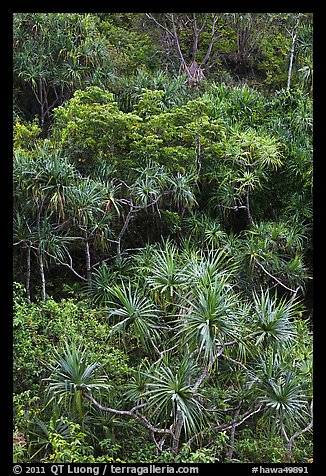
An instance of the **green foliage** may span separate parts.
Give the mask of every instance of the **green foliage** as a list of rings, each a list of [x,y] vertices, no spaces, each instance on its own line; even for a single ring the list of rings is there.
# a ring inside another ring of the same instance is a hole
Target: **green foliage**
[[[92,274],[92,278],[91,285],[87,285],[86,290],[89,297],[93,300],[94,304],[99,305],[105,305],[109,300],[111,296],[111,289],[116,278],[117,274],[112,272],[109,268],[106,263],[101,263],[101,265],[94,269]]]
[[[94,448],[87,443],[87,434],[82,431],[81,425],[75,423],[65,418],[61,417],[62,422],[67,425],[68,435],[64,437],[63,435],[51,429],[48,433],[47,438],[49,442],[50,450],[48,455],[40,460],[41,462],[48,463],[94,463],[99,462],[124,463],[121,459],[112,457],[107,455],[103,456],[94,457]],[[105,445],[102,445],[105,450]]]
[[[269,281],[271,277],[266,274],[260,265],[263,265],[273,275],[278,277],[282,283],[293,288],[302,288],[309,278],[302,254],[307,239],[305,227],[296,224],[281,222],[262,222],[246,232],[248,239],[246,244],[247,248],[247,254],[250,260],[253,276],[257,277],[257,271],[260,276],[265,275],[265,279]]]
[[[271,297],[268,291],[266,292],[261,291],[261,295],[254,293],[254,323],[256,330],[255,334],[257,346],[261,344],[278,346],[285,345],[295,337],[295,331],[293,321],[293,317],[297,314],[298,304],[297,302],[286,301],[285,299],[277,300],[277,296]]]
[[[76,89],[84,84],[104,85],[105,76],[112,74],[112,67],[106,39],[98,30],[94,16],[90,14],[71,13],[67,14],[57,13],[14,13],[14,79],[20,90],[18,98],[18,104],[23,101],[22,97],[25,91],[32,94],[30,101],[34,101],[34,109],[39,108],[42,127],[53,106],[59,106]]]
[[[127,288],[122,282],[121,286],[117,285],[113,286],[111,292],[111,297],[112,301],[109,301],[107,310],[109,319],[116,317],[122,319],[111,328],[111,335],[124,331],[132,325],[134,335],[142,344],[146,349],[150,349],[152,343],[158,339],[158,334],[155,328],[157,321],[159,311],[149,299],[141,295],[139,289],[132,290],[130,282]]]
[[[257,387],[260,398],[265,407],[265,413],[264,417],[272,422],[271,427],[272,432],[282,433],[284,427],[293,431],[304,424],[305,418],[308,413],[308,396],[302,385],[302,381],[299,376],[295,374],[293,370],[285,365],[281,359],[281,355],[276,353],[269,353],[261,362],[257,373],[258,375]]]
[[[54,361],[50,365],[51,376],[47,380],[47,390],[50,396],[53,396],[59,405],[63,400],[65,406],[71,404],[70,400],[73,396],[75,405],[82,419],[82,405],[81,392],[94,392],[104,389],[108,390],[110,388],[104,376],[96,376],[98,369],[101,366],[99,362],[88,364],[86,359],[85,350],[72,344],[66,343],[63,355],[57,351],[54,356]]]
[[[162,221],[163,223],[167,228],[172,235],[176,234],[181,231],[180,220],[181,222],[180,217],[178,213],[167,210],[162,210],[161,213]]]
[[[236,335],[239,339],[239,333],[235,309],[237,301],[231,287],[222,276],[218,276],[206,285],[202,284],[195,288],[190,298],[184,300],[180,308],[184,311],[183,316],[178,316],[180,324],[180,329],[179,333],[188,345],[190,352],[198,348],[198,355],[203,357],[205,361],[213,363],[218,354],[219,346],[228,340],[232,340]]]
[[[159,67],[159,60],[154,56],[157,51],[156,45],[151,42],[146,32],[138,25],[139,19],[137,14],[134,19],[129,13],[115,13],[111,14],[97,14],[101,20],[98,25],[98,29],[108,40],[108,50],[117,75],[122,76],[127,75],[131,75],[137,68],[142,67],[148,68]]]
[[[159,422],[164,421],[166,426],[170,424],[171,420],[175,423],[177,418],[181,418],[186,436],[197,431],[203,426],[206,415],[203,406],[200,402],[200,395],[193,393],[189,384],[190,378],[194,370],[193,362],[185,358],[178,366],[176,371],[163,362],[155,368],[154,373],[149,375],[149,379],[144,396],[148,402],[148,410],[152,413],[155,420]]]
[[[312,162],[313,140],[312,86],[312,14],[243,13],[155,14],[156,23],[148,14],[114,13],[15,13],[14,18],[14,125],[13,192],[14,279],[14,462],[52,463],[79,462],[209,463],[214,462],[307,462],[311,457],[313,345],[311,324],[312,244]],[[290,88],[286,88],[293,31],[296,35]],[[188,67],[204,78],[194,82]],[[177,49],[176,33],[185,62]]]
[[[111,164],[117,165],[127,150],[132,137],[132,131],[140,125],[141,118],[134,114],[120,112],[117,104],[113,99],[113,94],[95,87],[91,87],[83,91],[77,91],[70,101],[55,110],[54,125],[54,136],[58,143],[62,144],[66,153],[76,164],[80,163],[81,167],[86,162],[83,168],[88,168],[95,163],[99,158],[109,160]]]
[[[186,284],[178,258],[178,250],[172,242],[166,241],[163,249],[158,250],[153,253],[149,272],[146,278],[146,281],[150,289],[153,291],[156,301],[160,303],[171,304],[173,303],[179,291],[184,288]]]
[[[13,145],[16,150],[18,149],[31,150],[37,145],[40,140],[41,129],[40,128],[35,120],[30,123],[23,123],[17,118],[14,124],[14,128]]]
[[[23,291],[20,286],[20,301],[15,298],[14,319],[15,338],[14,343],[14,384],[15,394],[33,387],[37,388],[42,378],[46,377],[48,373],[45,356],[53,353],[52,346],[64,346],[67,340],[75,339],[76,344],[80,345],[91,339],[93,344],[90,356],[101,355],[101,363],[105,366],[107,374],[114,375],[119,379],[128,374],[128,366],[124,356],[118,349],[112,348],[110,352],[105,351],[108,330],[103,312],[96,310],[83,301],[77,302],[73,299],[56,302],[52,299],[43,302],[28,304],[22,296]]]
[[[286,461],[285,454],[284,443],[281,437],[277,436],[272,437],[263,435],[253,438],[252,431],[248,434],[243,434],[235,443],[235,458],[230,462],[251,462],[253,461],[257,463],[261,462],[264,463],[283,463]],[[306,463],[312,453],[311,441],[305,439],[295,448],[293,460],[298,463]]]
[[[192,451],[190,447],[186,445],[183,445],[179,453],[176,458],[171,452],[166,451],[162,452],[157,462],[164,463],[214,463],[219,460],[214,456],[212,449],[208,448],[199,448],[195,451]]]
[[[86,436],[80,429],[80,426],[74,423],[70,422],[70,437],[68,441],[61,435],[51,431],[48,436],[49,442],[51,446],[51,450],[48,456],[41,461],[43,462],[63,463],[70,462],[82,462],[87,461],[92,454],[94,449],[86,444],[85,440]]]

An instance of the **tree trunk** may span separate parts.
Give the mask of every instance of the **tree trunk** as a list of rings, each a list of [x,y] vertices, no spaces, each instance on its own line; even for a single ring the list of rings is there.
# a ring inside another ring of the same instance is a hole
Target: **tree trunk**
[[[254,223],[251,213],[250,208],[250,201],[249,188],[247,189],[246,200],[246,205],[248,217],[249,223],[250,221],[250,225],[253,225]]]
[[[196,86],[200,84],[204,78],[204,72],[200,65],[198,65],[196,61],[192,61],[187,68],[188,77],[188,81],[190,85]]]
[[[241,409],[240,405],[235,412],[234,417],[234,423],[231,429],[231,433],[229,443],[229,448],[227,452],[227,457],[231,459],[233,458],[234,446],[234,440],[235,436],[236,424],[238,417],[240,413],[240,407]]]
[[[199,133],[197,133],[197,142],[196,159],[196,171],[198,175],[199,175],[201,168],[202,164],[201,163],[201,137]]]
[[[290,88],[291,79],[293,64],[294,55],[296,38],[297,36],[297,31],[300,19],[299,17],[298,17],[295,25],[291,33],[292,38],[292,42],[290,54],[289,66],[287,82],[287,90],[291,89]]]
[[[172,447],[172,451],[175,455],[178,453],[180,440],[181,433],[183,422],[182,414],[178,411],[177,414],[175,428],[173,436]]]
[[[91,273],[91,258],[90,254],[89,243],[87,238],[86,236],[85,247],[85,251],[86,269],[86,276],[88,285],[92,284],[91,283],[92,274]]]
[[[41,280],[42,300],[45,301],[46,297],[46,285],[44,269],[43,254],[40,250],[39,252],[39,267],[41,279]]]
[[[44,94],[42,81],[40,78],[39,83],[39,101],[41,109],[40,119],[41,121],[41,125],[42,129],[44,128],[45,114],[45,110],[44,105],[45,107],[44,98]]]
[[[192,40],[191,53],[192,61],[188,64],[182,51],[179,36],[180,31],[183,35],[186,30],[185,24],[182,21],[182,25],[177,26],[178,21],[180,18],[177,13],[176,18],[173,13],[169,14],[165,13],[165,24],[160,23],[154,16],[146,12],[146,16],[152,20],[168,34],[168,36],[172,38],[175,44],[180,61],[180,67],[179,71],[187,73],[187,82],[194,87],[200,85],[204,77],[204,71],[203,66],[207,63],[211,56],[212,48],[214,41],[222,35],[216,36],[215,31],[215,27],[218,20],[218,17],[216,13],[214,15],[211,30],[211,36],[209,45],[205,56],[199,65],[196,61],[196,58],[198,50],[198,44],[201,33],[204,31],[206,23],[206,18],[203,22],[201,28],[197,24],[196,13],[193,14],[192,29]]]
[[[292,72],[293,62],[295,46],[296,35],[295,33],[292,39],[292,44],[290,54],[289,68],[288,72],[287,85],[287,89],[288,91],[290,89],[290,85]]]
[[[121,240],[123,235],[127,229],[130,221],[132,218],[132,214],[134,210],[133,203],[132,205],[131,203],[130,208],[124,223],[117,239],[117,255],[120,256],[121,254]]]
[[[30,286],[31,266],[31,246],[32,245],[28,244],[27,248],[26,265],[27,263],[26,278],[26,293],[27,301],[30,305],[31,302],[30,291]]]
[[[38,249],[39,267],[41,279],[41,284],[42,300],[45,301],[46,297],[46,286],[44,270],[43,252],[41,249],[41,239],[40,218],[40,207],[38,207],[37,220],[37,228],[39,243]]]

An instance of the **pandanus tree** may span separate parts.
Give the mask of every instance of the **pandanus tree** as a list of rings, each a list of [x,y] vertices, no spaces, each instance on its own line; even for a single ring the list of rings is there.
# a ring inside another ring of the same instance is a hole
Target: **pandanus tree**
[[[134,336],[149,353],[153,348],[159,339],[159,335],[157,329],[159,322],[159,310],[146,296],[142,296],[139,288],[133,289],[130,282],[127,286],[122,281],[121,285],[116,284],[111,287],[110,292],[110,299],[107,304],[107,309],[109,321],[119,319],[113,326],[110,332],[111,337],[117,333],[124,334],[129,327],[132,327]]]
[[[286,461],[291,461],[293,449],[294,440],[305,433],[312,430],[313,424],[313,400],[302,384],[302,377],[289,366],[284,365],[283,357],[280,353],[268,352],[257,365],[254,383],[257,398],[263,405],[263,413],[262,418],[270,426],[272,433],[277,433],[281,434],[285,441],[286,445],[284,453],[284,457]]]
[[[45,196],[45,201],[44,206],[46,211],[54,212],[58,224],[65,221],[65,209],[66,195],[68,188],[81,178],[74,166],[66,158],[62,156],[62,151],[54,148],[45,140],[43,145],[35,149],[34,153],[37,157],[37,172],[35,179],[40,189]]]
[[[247,214],[248,222],[251,226],[254,222],[250,197],[251,199],[251,194],[255,191],[263,187],[268,173],[282,166],[281,153],[281,146],[275,138],[264,133],[257,133],[253,128],[248,128],[244,131],[235,128],[231,128],[230,134],[224,144],[224,152],[222,152],[224,159],[210,175],[219,181],[216,190],[210,200],[211,204],[225,212],[229,210],[237,210],[244,209]]]
[[[236,310],[236,306],[237,300],[234,292],[224,276],[220,276],[208,283],[203,284],[203,282],[192,291],[191,298],[183,298],[180,307],[181,311],[178,317],[179,329],[178,333],[181,340],[185,342],[189,353],[196,352],[198,358],[202,358],[207,365],[212,366],[216,359],[223,351],[223,347],[236,339],[237,341],[240,335],[237,323]]]
[[[253,284],[257,281],[258,275],[268,283],[273,283],[283,289],[296,295],[300,290],[303,291],[306,283],[309,278],[304,260],[303,251],[308,238],[306,228],[297,224],[284,221],[277,222],[260,222],[259,225],[254,225],[251,229],[246,231],[245,252],[249,260],[249,274],[253,279]]]
[[[87,285],[87,293],[94,303],[99,306],[105,306],[110,299],[111,295],[111,290],[114,283],[115,279],[117,279],[117,274],[112,272],[108,266],[104,261],[98,266],[93,268],[92,274],[92,278],[91,283]]]
[[[161,450],[167,437],[172,441],[172,449],[174,453],[178,453],[181,431],[183,427],[187,435],[192,434],[200,429],[205,419],[204,407],[200,402],[200,392],[194,392],[190,384],[190,379],[195,369],[189,360],[181,362],[176,372],[165,363],[161,363],[147,375],[145,389],[143,396],[146,403],[137,404],[129,410],[120,410],[101,405],[95,397],[103,390],[110,390],[110,385],[105,376],[98,376],[99,364],[89,362],[85,353],[85,349],[81,349],[74,344],[67,344],[63,352],[56,352],[50,365],[51,375],[46,379],[48,397],[59,403],[64,403],[67,408],[73,408],[77,411],[80,418],[84,419],[83,404],[83,398],[87,399],[98,409],[106,413],[119,416],[126,416],[135,420],[150,431],[157,446]],[[155,441],[158,436],[163,437],[160,442]],[[138,412],[145,407],[144,413]],[[129,384],[129,395],[131,395],[131,388]],[[166,422],[162,427],[162,419]]]
[[[161,303],[164,309],[174,304],[177,298],[178,293],[187,285],[182,275],[182,266],[178,255],[178,251],[174,244],[169,241],[166,241],[163,249],[158,250],[153,253],[149,272],[146,281],[153,293],[157,302]]]
[[[26,250],[26,275],[25,282],[26,296],[28,303],[31,303],[30,283],[31,277],[31,258],[32,244],[35,239],[35,224],[33,228],[30,219],[27,214],[23,214],[23,211],[17,211],[14,217],[13,222],[13,236],[15,241],[14,244],[16,246],[20,246]]]
[[[51,217],[45,213],[37,223],[37,238],[32,248],[36,251],[39,264],[41,280],[42,301],[46,299],[46,286],[45,271],[51,261],[63,264],[64,266],[70,259],[70,255],[67,246],[72,241],[71,237],[58,233],[57,231],[51,222]]]
[[[78,184],[70,186],[67,192],[67,198],[68,206],[73,223],[84,242],[85,248],[85,256],[86,278],[89,286],[91,282],[91,267],[92,269],[90,244],[93,233],[96,228],[96,221],[105,214],[104,207],[104,190],[100,188],[98,183],[88,178],[84,178]]]
[[[13,53],[15,82],[23,92],[25,90],[33,95],[35,102],[34,110],[38,111],[42,128],[48,123],[50,115],[54,107],[62,104],[78,88],[85,84],[94,84],[103,85],[105,81],[105,73],[110,74],[110,60],[106,41],[99,31],[93,16],[89,14],[70,13],[66,14],[54,13],[15,13],[13,18],[14,24]]]
[[[55,232],[55,224],[59,225],[65,217],[65,209],[66,189],[76,177],[76,173],[73,166],[60,157],[60,151],[54,151],[49,148],[46,140],[43,147],[36,148],[37,162],[36,173],[32,187],[32,195],[34,196],[37,207],[36,220],[36,225],[38,237],[38,257],[40,269],[42,288],[42,299],[45,299],[45,282],[44,267],[47,263],[47,257],[57,258],[60,262],[66,262],[66,255],[67,249],[65,246],[70,239],[64,238],[60,231]],[[56,219],[51,216],[56,215]]]
[[[30,250],[32,246],[31,237],[34,236],[34,240],[37,244],[36,248],[41,280],[41,287],[42,299],[45,300],[45,285],[44,262],[44,246],[41,245],[42,241],[42,233],[41,229],[42,215],[44,211],[44,207],[46,202],[46,195],[37,181],[37,174],[41,163],[36,159],[31,158],[28,154],[21,150],[18,150],[14,158],[14,182],[15,194],[19,199],[15,223],[16,233],[19,232],[21,235],[22,230],[19,215],[21,204],[21,199],[24,198],[25,204],[25,210],[30,216],[35,224],[34,235],[26,221],[26,226],[30,235],[27,259],[27,267],[26,290],[28,299],[30,300],[29,280],[30,260]],[[22,242],[26,242],[25,238]]]
[[[287,84],[287,90],[290,90],[293,73],[294,69],[297,82],[302,84],[312,94],[313,83],[312,46],[312,29],[309,17],[310,14],[298,13],[293,15],[289,19],[285,28],[287,34],[291,40],[291,46],[289,58],[289,62]]]
[[[66,233],[66,226],[70,219],[66,217],[66,201],[68,188],[72,186],[78,175],[72,164],[62,157],[60,151],[52,149],[50,143],[45,139],[44,143],[34,148],[32,152],[27,152],[21,149],[16,152],[14,163],[14,179],[15,197],[17,197],[17,212],[15,222],[15,230],[20,243],[27,247],[27,269],[26,288],[28,299],[30,299],[29,281],[30,265],[30,249],[36,253],[40,272],[41,282],[42,299],[45,300],[45,267],[48,263],[49,259],[67,266],[73,271],[70,254],[66,245],[75,238],[68,237]],[[30,239],[26,235],[22,242],[22,215],[25,215],[25,231],[30,232]]]
[[[169,187],[171,198],[172,203],[176,205],[182,219],[186,211],[191,210],[192,207],[197,204],[196,198],[194,190],[196,186],[198,178],[195,173],[179,173],[169,179]]]
[[[108,390],[110,387],[105,376],[99,376],[98,371],[101,366],[98,362],[90,363],[87,360],[86,350],[74,343],[70,344],[66,343],[62,353],[57,351],[53,357],[53,361],[50,365],[51,376],[47,379],[47,389],[49,397],[55,399],[58,405],[63,400],[68,408],[72,406],[78,413],[80,418],[83,418],[82,401],[82,396],[83,392],[95,393],[101,390]]]
[[[294,338],[296,334],[293,319],[297,313],[299,308],[299,304],[297,300],[283,298],[279,299],[275,293],[274,297],[269,290],[265,291],[261,290],[260,294],[254,292],[253,297],[254,310],[253,321],[255,344],[257,346],[261,345],[264,347],[268,346],[276,348],[286,345]]]
[[[205,421],[205,410],[203,405],[200,401],[201,397],[199,390],[195,391],[190,383],[194,381],[195,366],[192,361],[187,358],[178,363],[177,369],[172,367],[166,359],[161,362],[148,377],[148,383],[144,393],[144,397],[148,404],[146,409],[156,422],[165,422],[165,428],[170,427],[172,434],[172,452],[177,455],[179,447],[182,428],[186,436],[192,435],[197,432],[202,428]]]
[[[29,156],[28,152],[21,150],[17,150],[14,155],[13,171],[14,204],[15,214],[13,228],[15,243],[13,244],[27,247],[26,264],[26,293],[28,301],[30,302],[30,284],[31,262],[31,256],[32,244],[36,241],[40,234],[40,221],[42,202],[39,189],[35,180],[37,172],[37,161]],[[42,288],[42,295],[45,300],[45,290],[43,264],[42,256],[39,254],[39,267],[41,276]]]
[[[299,308],[294,299],[279,298],[268,290],[253,294],[251,299],[237,292],[233,280],[237,267],[224,253],[213,251],[206,256],[205,252],[191,255],[192,261],[182,272],[184,286],[171,287],[177,299],[173,306],[174,320],[167,319],[136,282],[134,276],[128,284],[109,285],[103,311],[107,310],[111,327],[110,336],[114,343],[117,333],[132,344],[135,338],[147,357],[142,361],[125,387],[126,404],[121,410],[121,402],[116,401],[108,406],[98,400],[108,401],[108,396],[98,394],[96,381],[85,379],[85,368],[96,369],[86,357],[74,356],[74,372],[70,372],[71,355],[77,354],[73,348],[55,356],[56,361],[48,381],[50,394],[62,400],[74,398],[80,411],[83,397],[98,410],[117,418],[127,417],[148,429],[159,453],[169,446],[175,455],[180,451],[181,443],[193,445],[202,438],[208,442],[222,431],[231,431],[231,437],[228,454],[232,455],[236,429],[251,417],[259,418],[284,437],[285,451],[291,460],[294,441],[312,428],[312,421],[308,421],[311,390],[306,368],[290,358],[293,346],[303,345],[302,352],[307,351],[300,327]],[[219,404],[217,408],[214,392],[219,394]],[[169,302],[169,292],[161,297]],[[98,388],[105,390],[100,379]],[[227,381],[229,390],[222,386]],[[180,265],[184,258],[179,256]],[[171,251],[171,244],[165,247]],[[306,376],[303,382],[301,374]]]

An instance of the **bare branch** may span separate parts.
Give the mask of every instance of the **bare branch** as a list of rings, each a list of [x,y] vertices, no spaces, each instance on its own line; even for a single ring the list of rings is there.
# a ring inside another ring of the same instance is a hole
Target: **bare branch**
[[[211,365],[207,365],[204,370],[200,376],[197,380],[193,388],[193,392],[195,393],[198,389],[199,387],[205,379],[209,373],[210,369],[211,369]]]
[[[157,203],[162,197],[163,196],[168,194],[170,192],[163,192],[157,197],[149,203],[146,205],[136,205],[130,200],[126,200],[122,199],[118,200],[122,203],[130,205],[129,206],[129,211],[127,215],[124,223],[118,236],[116,242],[115,240],[111,240],[111,242],[117,243],[117,252],[119,256],[121,253],[121,240],[128,227],[130,221],[133,217],[133,214],[150,207]]]
[[[136,413],[135,414],[136,410],[143,408],[146,404],[141,404],[134,407],[130,411],[113,409],[109,407],[103,406],[98,402],[90,395],[84,392],[81,392],[82,396],[86,398],[90,401],[99,409],[107,413],[110,413],[121,416],[127,416],[135,420],[148,429],[152,432],[158,434],[165,435],[172,434],[172,431],[169,429],[156,428],[143,416]]]
[[[295,439],[311,429],[313,426],[313,401],[312,399],[310,407],[311,413],[311,420],[309,424],[304,428],[303,429],[298,431],[290,437],[289,438],[287,434],[283,423],[283,421],[281,425],[281,430],[287,444],[287,457],[288,461],[290,461],[292,456],[292,448],[294,439]]]
[[[200,67],[204,65],[208,60],[210,56],[213,44],[215,37],[215,25],[218,20],[217,14],[215,12],[213,19],[211,35],[211,39],[209,44],[207,52],[204,59],[203,60],[200,65]]]
[[[23,239],[17,242],[13,243],[13,246],[16,246],[22,243],[25,243],[26,241],[27,240]]]
[[[55,261],[63,266],[68,267],[76,276],[85,281],[87,281],[87,279],[79,274],[73,267],[72,260],[72,258],[67,249],[65,250],[69,258],[70,263],[69,264],[61,261],[59,258],[53,255],[46,250],[43,250],[44,253],[48,256],[55,260]],[[38,250],[38,248],[34,246],[31,246],[32,249],[37,250]]]
[[[300,436],[311,429],[313,426],[313,401],[312,399],[310,407],[311,409],[311,418],[312,418],[310,423],[303,429],[295,433],[290,439],[291,442],[293,442],[293,440]]]
[[[294,290],[290,288],[285,285],[279,280],[265,269],[263,265],[254,257],[253,258],[257,265],[258,264],[263,271],[274,280],[284,288],[293,293],[297,294],[299,288],[298,288],[295,290]]]
[[[117,239],[117,251],[119,256],[121,253],[121,240],[123,235],[127,229],[127,228],[132,217],[132,213],[134,212],[134,208],[132,204],[131,203],[130,208],[124,223]]]
[[[232,358],[225,354],[223,354],[223,358],[224,357],[228,360],[240,366],[245,370],[248,371],[248,370],[244,364]]]
[[[230,428],[239,426],[244,423],[245,419],[246,420],[256,413],[257,413],[261,410],[262,406],[261,404],[259,407],[255,407],[251,410],[249,410],[242,415],[238,421],[237,420],[238,417],[236,418],[232,421],[228,423],[216,425],[214,429],[214,430],[219,431],[224,431],[230,429]],[[196,434],[189,439],[186,444],[190,446],[198,437],[209,431],[211,431],[211,428],[210,428]]]
[[[194,38],[192,50],[192,57],[193,61],[195,61],[198,48],[198,41],[200,33],[200,29],[199,31],[197,25],[196,13],[193,13],[193,30]]]
[[[149,13],[146,13],[146,16],[150,19],[154,21],[160,28],[164,29],[167,33],[173,37],[174,37],[174,34],[167,28],[156,20],[154,16]]]
[[[174,39],[175,39],[179,55],[180,59],[188,74],[189,74],[189,70],[183,55],[181,48],[177,31],[175,23],[173,14],[171,14],[171,23],[172,21]]]

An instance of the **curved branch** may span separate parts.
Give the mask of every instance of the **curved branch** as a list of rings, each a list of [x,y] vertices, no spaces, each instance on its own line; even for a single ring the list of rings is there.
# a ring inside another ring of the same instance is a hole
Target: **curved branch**
[[[165,435],[171,435],[172,431],[169,429],[156,428],[143,416],[136,413],[135,412],[143,407],[147,404],[141,404],[134,407],[130,411],[124,410],[119,410],[108,407],[102,405],[98,402],[90,395],[82,391],[81,395],[87,399],[92,403],[99,409],[107,413],[110,413],[121,416],[127,416],[135,420],[148,429],[153,433]]]
[[[313,401],[312,399],[310,407],[311,413],[311,422],[303,429],[297,432],[289,438],[288,444],[290,442],[292,447],[293,440],[300,436],[311,429],[313,426]]]
[[[184,58],[181,48],[177,31],[175,23],[173,14],[171,14],[171,21],[173,28],[173,35],[176,42],[177,47],[180,59],[188,74],[189,74],[189,69]]]
[[[208,60],[210,56],[214,40],[215,30],[215,25],[218,20],[217,14],[215,12],[213,19],[211,35],[211,39],[209,44],[207,52],[204,59],[203,60],[200,65],[201,68]]]
[[[298,431],[290,437],[287,435],[283,422],[282,423],[281,430],[287,444],[287,457],[288,461],[290,461],[292,457],[292,448],[294,440],[295,439],[311,429],[313,426],[313,399],[311,402],[311,420],[309,424],[304,428],[303,429]]]
[[[292,289],[283,284],[283,283],[274,276],[268,272],[260,262],[254,257],[253,258],[257,265],[258,264],[263,271],[274,280],[284,288],[291,292],[295,293],[295,295],[296,295],[299,289],[299,287],[295,290]]]
[[[224,431],[233,427],[235,428],[235,427],[239,426],[244,423],[244,421],[254,414],[259,412],[261,410],[262,406],[263,405],[259,405],[257,409],[257,407],[253,407],[255,409],[249,410],[242,415],[238,421],[237,422],[237,417],[232,421],[228,423],[217,425],[215,426],[214,430],[219,431]],[[190,438],[187,442],[186,445],[190,445],[200,436],[205,433],[212,430],[209,428],[199,433],[198,433]]]
[[[164,29],[167,33],[173,37],[174,37],[173,33],[167,28],[156,20],[154,16],[148,13],[145,13],[146,16],[150,19],[154,21],[160,28]]]
[[[67,249],[65,250],[68,255],[70,262],[70,264],[66,263],[61,261],[57,256],[53,255],[46,250],[43,250],[44,253],[48,256],[53,259],[57,262],[57,264],[68,267],[77,277],[85,281],[87,281],[87,279],[79,274],[73,267],[72,264],[72,258]],[[31,246],[32,249],[37,250],[38,250],[38,248],[34,246]]]

